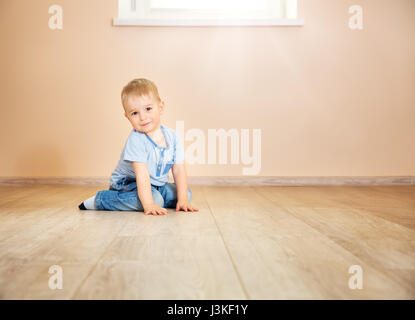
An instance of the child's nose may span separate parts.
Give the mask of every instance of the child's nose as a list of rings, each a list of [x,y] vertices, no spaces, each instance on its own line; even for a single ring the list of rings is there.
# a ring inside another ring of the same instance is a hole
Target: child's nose
[[[139,117],[140,121],[142,121],[146,119],[146,117],[144,113],[139,113]]]

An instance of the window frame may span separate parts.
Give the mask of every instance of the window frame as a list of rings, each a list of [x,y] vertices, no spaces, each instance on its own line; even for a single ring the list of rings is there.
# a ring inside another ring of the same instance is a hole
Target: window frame
[[[304,26],[304,20],[297,18],[298,7],[297,0],[268,0],[269,5],[267,11],[244,10],[240,10],[238,16],[235,11],[184,9],[176,9],[172,8],[160,9],[151,8],[150,5],[151,0],[118,0],[119,10],[119,17],[113,19],[113,26]],[[289,9],[287,2],[291,2],[291,6]]]

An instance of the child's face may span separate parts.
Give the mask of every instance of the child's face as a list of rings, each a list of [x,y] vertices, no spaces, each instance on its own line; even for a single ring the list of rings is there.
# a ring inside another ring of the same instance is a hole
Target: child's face
[[[161,115],[164,110],[164,101],[158,101],[151,92],[149,95],[145,95],[141,96],[133,95],[128,96],[127,100],[125,103],[125,116],[130,122],[135,130],[145,133],[149,133],[159,128],[161,123]]]

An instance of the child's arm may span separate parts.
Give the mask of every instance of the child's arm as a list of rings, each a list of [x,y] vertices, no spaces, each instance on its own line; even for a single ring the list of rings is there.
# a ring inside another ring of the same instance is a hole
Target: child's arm
[[[177,191],[177,199],[176,212],[182,209],[187,212],[188,211],[200,211],[191,205],[188,201],[188,188],[187,175],[184,161],[183,163],[174,163],[172,167],[172,171]]]
[[[138,196],[144,209],[144,214],[149,215],[147,214],[159,215],[168,214],[167,209],[161,207],[155,204],[152,195],[151,189],[150,176],[146,164],[142,162],[132,162],[133,168],[136,175],[137,187]]]

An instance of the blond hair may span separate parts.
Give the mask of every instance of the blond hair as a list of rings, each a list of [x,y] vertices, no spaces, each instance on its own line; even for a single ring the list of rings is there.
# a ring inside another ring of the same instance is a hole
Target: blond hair
[[[138,79],[135,79],[131,81],[125,86],[124,87],[121,94],[121,98],[124,109],[125,109],[125,104],[127,100],[129,95],[135,95],[139,96],[148,95],[152,93],[154,97],[160,101],[161,101],[158,91],[157,86],[150,80],[142,78]]]

